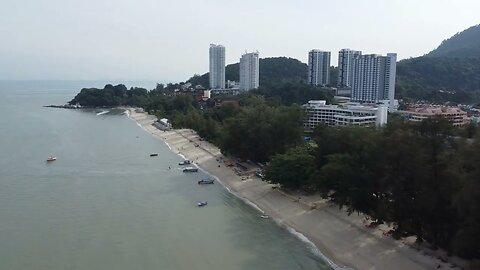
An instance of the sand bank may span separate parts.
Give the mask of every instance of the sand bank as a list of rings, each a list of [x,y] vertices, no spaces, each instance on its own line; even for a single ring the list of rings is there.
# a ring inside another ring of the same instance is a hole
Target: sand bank
[[[164,140],[175,153],[180,154],[193,161],[202,169],[215,176],[234,194],[258,206],[261,210],[281,224],[292,228],[306,237],[329,259],[333,268],[374,269],[410,270],[431,269],[453,269],[451,266],[434,257],[425,255],[425,251],[414,249],[407,240],[399,241],[392,238],[383,232],[388,229],[381,227],[373,229],[366,227],[367,219],[362,215],[353,214],[349,216],[346,211],[341,210],[317,196],[306,196],[295,194],[288,194],[257,178],[227,165],[235,162],[223,156],[217,147],[200,139],[196,133],[190,130],[176,130],[164,132],[157,129],[151,124],[157,119],[153,116],[131,110],[130,117],[138,123],[148,132],[159,139]]]

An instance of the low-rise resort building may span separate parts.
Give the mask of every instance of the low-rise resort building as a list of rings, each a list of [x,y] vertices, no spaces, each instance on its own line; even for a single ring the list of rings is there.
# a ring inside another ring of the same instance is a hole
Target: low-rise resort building
[[[396,112],[402,115],[409,120],[416,122],[420,122],[425,119],[437,116],[443,117],[444,118],[451,122],[454,127],[463,126],[469,124],[470,120],[466,112],[457,107],[441,106],[432,106],[434,105],[427,106],[421,105],[423,106],[410,107],[406,110],[398,111]]]
[[[329,126],[382,126],[387,123],[388,109],[386,106],[367,106],[356,103],[349,103],[341,105],[327,105],[325,100],[310,100],[307,104],[303,105],[306,115],[304,122],[305,131],[312,132],[317,125],[322,124]]]

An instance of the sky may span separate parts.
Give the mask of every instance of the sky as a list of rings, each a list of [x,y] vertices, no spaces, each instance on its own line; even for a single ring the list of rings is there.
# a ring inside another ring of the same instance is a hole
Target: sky
[[[399,59],[421,56],[434,49],[445,39],[469,27],[480,23],[480,0],[470,0],[302,0],[110,0],[0,0],[0,80],[149,80],[161,82],[171,82],[184,81],[194,74],[202,74],[208,71],[208,49],[210,43],[223,44],[226,48],[226,63],[236,63],[245,51],[259,50],[261,58],[283,56],[292,57],[306,63],[308,51],[312,49],[332,51],[332,65],[337,66],[337,52],[344,47],[379,54],[397,52]]]

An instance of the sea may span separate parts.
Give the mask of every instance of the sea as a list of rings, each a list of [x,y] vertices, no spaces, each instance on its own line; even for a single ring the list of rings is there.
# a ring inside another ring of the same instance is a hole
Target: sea
[[[185,174],[178,165],[182,158],[171,152],[166,144],[147,133],[119,109],[77,110],[46,108],[42,106],[53,104],[64,104],[73,98],[83,87],[102,87],[107,83],[124,83],[127,87],[136,86],[154,89],[155,82],[50,81],[0,81],[0,269],[17,270],[124,270],[197,269],[201,270],[240,269],[329,269],[314,247],[272,220],[261,219],[258,211],[230,193],[219,184],[199,186],[197,180],[208,177],[204,172]],[[199,209],[197,201],[208,201],[208,205]],[[45,162],[50,155],[58,157],[55,162]],[[149,153],[158,153],[158,157],[150,157]]]

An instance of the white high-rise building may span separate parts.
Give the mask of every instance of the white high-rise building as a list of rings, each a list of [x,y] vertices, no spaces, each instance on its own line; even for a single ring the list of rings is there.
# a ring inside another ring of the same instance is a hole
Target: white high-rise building
[[[259,55],[258,50],[257,52],[247,53],[243,55],[240,60],[240,90],[249,91],[247,90],[255,89],[259,87]]]
[[[329,52],[317,50],[311,50],[308,55],[308,76],[307,83],[313,85],[323,85],[321,86],[329,85],[330,81],[330,65],[331,53]]]
[[[209,80],[211,89],[225,89],[225,47],[222,45],[210,44],[209,55]]]
[[[388,101],[390,111],[394,110],[394,105],[396,70],[396,63],[397,55],[394,53],[390,53],[385,56],[377,55],[373,54],[369,55],[361,55],[354,57],[353,64],[353,69],[352,92],[351,97],[352,101],[371,103],[377,103],[381,101]]]
[[[351,88],[352,84],[353,76],[353,61],[355,57],[360,56],[363,52],[347,49],[343,49],[339,51],[338,60],[338,73],[337,86],[338,88],[347,89]]]

